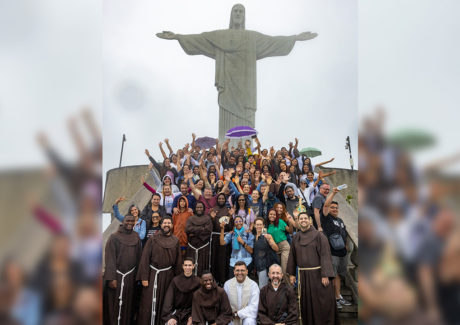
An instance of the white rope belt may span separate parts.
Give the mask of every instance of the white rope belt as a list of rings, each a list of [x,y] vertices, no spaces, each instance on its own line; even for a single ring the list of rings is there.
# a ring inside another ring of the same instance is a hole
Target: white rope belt
[[[172,266],[166,267],[168,268],[158,269],[154,267],[155,266],[150,265],[150,268],[156,271],[154,281],[153,291],[152,302],[152,310],[151,321],[151,325],[154,325],[155,323],[156,309],[156,300],[157,282],[158,274],[161,272],[166,271],[172,268]]]
[[[211,264],[212,248],[212,241],[213,235],[219,235],[219,237],[221,233],[219,232],[213,232],[211,233],[210,242],[209,259],[209,270],[211,270]],[[225,235],[229,232],[224,232],[224,236]]]
[[[297,274],[297,282],[298,280],[297,288],[298,294],[299,312],[299,320],[301,320],[302,319],[301,314],[301,282],[300,271],[308,271],[321,269],[321,266],[317,266],[315,267],[298,267]]]
[[[116,273],[122,275],[121,284],[121,286],[119,298],[119,307],[118,320],[118,324],[120,324],[121,315],[122,303],[123,303],[122,298],[124,286],[124,281],[125,277],[134,271],[136,267],[133,267],[131,270],[125,273],[120,272],[122,271],[116,270]]]
[[[197,275],[198,262],[198,258],[199,250],[200,250],[205,247],[211,244],[209,242],[204,245],[198,248],[196,248],[189,243],[188,242],[188,246],[195,250],[195,267],[194,274]]]

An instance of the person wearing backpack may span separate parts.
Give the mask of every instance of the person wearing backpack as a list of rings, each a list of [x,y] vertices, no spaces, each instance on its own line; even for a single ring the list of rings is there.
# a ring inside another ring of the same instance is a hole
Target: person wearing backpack
[[[328,239],[330,246],[332,260],[332,264],[335,277],[333,281],[334,283],[337,308],[340,309],[344,306],[348,306],[352,303],[343,298],[340,292],[341,286],[341,280],[340,276],[345,277],[347,270],[348,259],[346,242],[348,233],[347,232],[346,227],[342,219],[338,217],[339,213],[339,206],[337,202],[333,200],[334,196],[340,191],[334,187],[332,191],[328,196],[323,206],[321,218],[321,223],[324,233]]]

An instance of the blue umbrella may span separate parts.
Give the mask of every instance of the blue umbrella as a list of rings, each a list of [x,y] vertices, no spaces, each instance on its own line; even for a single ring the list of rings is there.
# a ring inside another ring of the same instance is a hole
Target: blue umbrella
[[[228,138],[236,138],[251,137],[255,137],[258,133],[255,129],[248,126],[237,126],[227,131],[225,137]]]

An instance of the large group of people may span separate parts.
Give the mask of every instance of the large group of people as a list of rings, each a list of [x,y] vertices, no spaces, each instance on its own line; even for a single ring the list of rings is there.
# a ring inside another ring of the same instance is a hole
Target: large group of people
[[[313,165],[312,161],[298,150],[298,140],[277,151],[273,148],[262,149],[258,138],[254,138],[255,147],[250,139],[229,149],[229,139],[208,149],[198,147],[194,133],[191,143],[174,152],[167,138],[165,142],[170,154],[166,154],[160,141],[159,148],[164,158],[163,163],[157,162],[146,148],[151,180],[141,177],[140,183],[153,195],[145,207],[130,206],[125,217],[120,212],[117,204],[126,198],[120,197],[113,206],[114,216],[122,222],[118,231],[109,238],[105,248],[105,308],[104,321],[108,324],[239,324],[297,324],[300,318],[302,324],[338,324],[338,309],[351,304],[340,295],[340,277],[346,273],[347,261],[347,232],[334,197],[339,190],[331,189],[325,178],[333,173],[315,172],[316,167],[329,163],[333,159]]]

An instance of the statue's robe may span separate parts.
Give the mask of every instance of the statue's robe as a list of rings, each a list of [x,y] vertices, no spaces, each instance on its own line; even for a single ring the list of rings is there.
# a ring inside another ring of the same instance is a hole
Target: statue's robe
[[[258,32],[246,30],[227,29],[188,35],[177,35],[177,39],[185,52],[189,55],[204,55],[216,60],[215,79],[215,85],[218,91],[219,117],[219,139],[223,140],[226,131],[235,126],[243,125],[255,127],[256,97],[256,61],[267,57],[288,55],[295,44],[295,36],[268,36]]]

